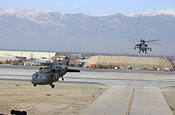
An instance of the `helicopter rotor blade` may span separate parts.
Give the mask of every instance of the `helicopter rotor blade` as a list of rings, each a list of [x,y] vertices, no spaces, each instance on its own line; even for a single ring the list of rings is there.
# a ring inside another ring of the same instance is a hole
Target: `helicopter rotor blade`
[[[144,41],[148,43],[149,43],[157,41],[162,41],[159,39],[154,39],[156,40],[152,40]]]
[[[140,40],[137,39],[137,38],[129,36],[127,36],[129,39],[129,41],[139,42]]]
[[[148,43],[151,44],[162,45],[162,43]]]

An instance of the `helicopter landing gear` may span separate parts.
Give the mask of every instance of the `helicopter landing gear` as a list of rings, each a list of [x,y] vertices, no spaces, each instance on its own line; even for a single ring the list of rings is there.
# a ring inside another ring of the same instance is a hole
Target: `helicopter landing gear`
[[[51,88],[54,88],[56,86],[54,84],[50,84]]]
[[[145,53],[146,54],[147,54],[146,50]]]
[[[36,84],[32,85],[35,87],[36,87]]]
[[[140,50],[139,53],[141,52]]]
[[[150,50],[151,51],[152,51],[151,47]]]
[[[59,78],[61,78],[63,82],[64,80],[63,76],[61,76],[57,79],[59,80]]]

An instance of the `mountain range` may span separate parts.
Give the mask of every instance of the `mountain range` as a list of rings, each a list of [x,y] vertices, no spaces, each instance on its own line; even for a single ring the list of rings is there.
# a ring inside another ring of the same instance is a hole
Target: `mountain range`
[[[120,13],[112,14],[114,15],[96,16],[92,16],[81,13],[73,14],[62,14],[58,12],[51,12],[38,10],[28,9],[0,9],[0,40],[1,42],[0,49],[7,49],[30,50],[48,50],[61,51],[84,52],[100,52],[109,53],[132,54],[136,54],[139,52],[134,50],[134,46],[141,38],[147,40],[156,39],[160,39],[161,45],[151,44],[150,45],[154,51],[148,53],[154,55],[174,55],[175,53],[174,47],[175,39],[175,11],[171,10],[168,12],[162,11],[154,13],[132,14],[125,15]]]

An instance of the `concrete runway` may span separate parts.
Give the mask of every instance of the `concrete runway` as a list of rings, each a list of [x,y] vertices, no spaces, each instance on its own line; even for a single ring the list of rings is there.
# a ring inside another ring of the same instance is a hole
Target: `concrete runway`
[[[170,72],[160,72],[134,71],[116,71],[112,70],[112,71],[105,70],[105,73],[101,70],[92,71],[85,69],[87,70],[83,70],[79,73],[69,73],[65,75],[65,82],[71,82],[94,83],[101,83],[110,85],[111,87],[95,101],[90,105],[87,108],[84,112],[83,112],[79,114],[86,115],[94,115],[92,114],[101,115],[137,115],[173,115],[173,114],[160,91],[160,87],[163,86],[174,86],[175,84],[175,76],[174,72],[168,73]],[[0,66],[0,79],[15,80],[31,80],[31,75],[36,71],[38,71],[37,68],[25,68],[18,66],[6,66],[2,65],[4,66]]]

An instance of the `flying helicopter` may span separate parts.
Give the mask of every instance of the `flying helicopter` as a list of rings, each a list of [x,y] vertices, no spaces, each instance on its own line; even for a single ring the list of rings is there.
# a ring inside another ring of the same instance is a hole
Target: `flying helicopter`
[[[37,72],[33,73],[31,82],[35,88],[37,84],[38,85],[46,85],[48,84],[52,87],[50,88],[54,88],[56,86],[52,83],[58,81],[60,77],[61,79],[62,77],[62,81],[64,81],[64,80],[63,76],[68,72],[80,72],[80,70],[73,69],[69,69],[67,65],[69,64],[70,58],[69,60],[66,56],[66,59],[64,61],[58,62],[50,62],[42,63],[43,67],[41,67],[39,68],[39,72]]]
[[[152,51],[152,48],[147,45],[150,44],[157,44],[159,43],[154,43],[152,42],[160,41],[160,39],[150,40],[145,40],[141,38],[141,39],[137,45],[136,43],[134,49],[137,50],[135,49],[139,49],[139,53],[143,52],[143,53],[147,54],[147,51]]]

